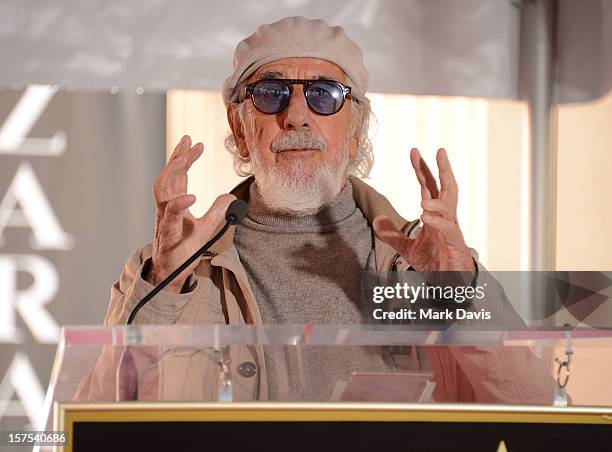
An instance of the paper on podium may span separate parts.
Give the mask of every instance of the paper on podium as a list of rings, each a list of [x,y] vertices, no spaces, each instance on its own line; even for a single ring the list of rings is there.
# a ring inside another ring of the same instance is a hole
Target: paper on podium
[[[371,373],[360,373],[356,372],[351,374],[348,380],[338,382],[332,394],[332,401],[354,401],[407,403],[430,402],[435,385],[432,373],[424,372]]]

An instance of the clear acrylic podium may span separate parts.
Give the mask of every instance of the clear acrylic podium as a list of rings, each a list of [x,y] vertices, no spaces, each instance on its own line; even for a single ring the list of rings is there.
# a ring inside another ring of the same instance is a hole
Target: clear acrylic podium
[[[181,450],[180,442],[164,443],[176,435],[193,451],[193,440],[208,444],[216,440],[227,449],[228,434],[237,450],[256,441],[268,450],[287,450],[286,441],[296,441],[290,448],[299,451],[304,439],[326,434],[316,429],[337,428],[332,433],[339,444],[318,445],[318,450],[335,450],[367,445],[369,440],[408,435],[407,450],[420,450],[419,444],[440,443],[440,448],[469,445],[475,451],[484,440],[483,450],[496,450],[502,440],[509,451],[523,440],[562,449],[586,434],[595,445],[598,439],[612,441],[612,331],[599,329],[490,331],[452,327],[435,331],[396,326],[336,325],[309,325],[245,326],[203,325],[195,326],[64,327],[46,400],[47,430],[67,431],[68,443],[56,450],[145,450],[145,438],[151,441],[146,450]],[[136,441],[141,449],[134,449],[129,442]],[[446,435],[436,435],[443,428]]]

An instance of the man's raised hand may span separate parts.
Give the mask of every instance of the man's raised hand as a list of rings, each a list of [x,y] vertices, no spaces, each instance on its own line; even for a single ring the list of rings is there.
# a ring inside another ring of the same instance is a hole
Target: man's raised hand
[[[436,156],[441,186],[438,191],[437,182],[417,149],[413,148],[410,154],[411,163],[421,188],[421,206],[424,212],[420,217],[423,223],[422,229],[416,238],[412,239],[405,236],[392,222],[387,216],[379,215],[373,220],[373,227],[378,237],[393,248],[416,270],[420,272],[439,271],[475,271],[475,266],[469,250],[465,243],[457,218],[458,187],[445,149],[439,149]]]
[[[214,235],[216,227],[225,219],[226,210],[235,197],[229,194],[220,195],[203,217],[195,218],[188,209],[196,202],[196,196],[187,193],[188,171],[191,166],[203,154],[203,143],[198,143],[192,146],[191,138],[186,134],[177,145],[170,158],[153,185],[153,192],[156,205],[155,236],[153,244],[152,263],[146,278],[151,284],[156,285],[166,277]],[[197,267],[198,261],[196,261],[163,290],[179,293],[188,275]]]

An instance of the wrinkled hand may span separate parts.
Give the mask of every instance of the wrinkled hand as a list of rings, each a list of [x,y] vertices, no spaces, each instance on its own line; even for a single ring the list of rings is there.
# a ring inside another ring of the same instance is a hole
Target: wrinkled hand
[[[417,149],[413,148],[410,154],[411,162],[421,187],[421,193],[423,213],[420,218],[423,223],[423,227],[415,239],[407,238],[391,221],[387,216],[379,215],[373,220],[373,227],[378,237],[393,248],[417,271],[421,272],[440,271],[476,271],[475,266],[469,250],[465,243],[457,218],[458,187],[445,149],[439,149],[437,153],[437,161],[441,186],[439,191],[434,177]]]
[[[205,214],[199,218],[194,217],[189,210],[196,200],[195,195],[187,194],[188,170],[203,152],[203,143],[198,143],[191,147],[191,138],[185,135],[174,150],[172,155],[153,185],[153,192],[156,205],[156,223],[151,266],[148,273],[145,277],[151,284],[156,285],[172,272],[214,235],[216,227],[224,220],[226,211],[230,203],[237,198],[229,194],[220,195]],[[164,290],[178,293],[188,277],[198,264],[197,260],[184,271],[170,284]]]

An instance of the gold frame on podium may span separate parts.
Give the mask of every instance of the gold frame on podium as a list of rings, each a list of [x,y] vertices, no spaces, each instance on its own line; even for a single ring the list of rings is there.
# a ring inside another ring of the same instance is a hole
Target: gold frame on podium
[[[54,430],[67,432],[67,443],[55,450],[63,452],[72,452],[72,435],[75,422],[228,422],[236,421],[267,422],[335,422],[359,421],[374,422],[464,422],[487,423],[538,423],[561,424],[606,424],[612,426],[612,407],[565,407],[510,405],[465,404],[431,404],[427,403],[411,404],[369,403],[286,403],[268,402],[246,403],[187,403],[129,402],[125,403],[56,403],[54,409]]]

